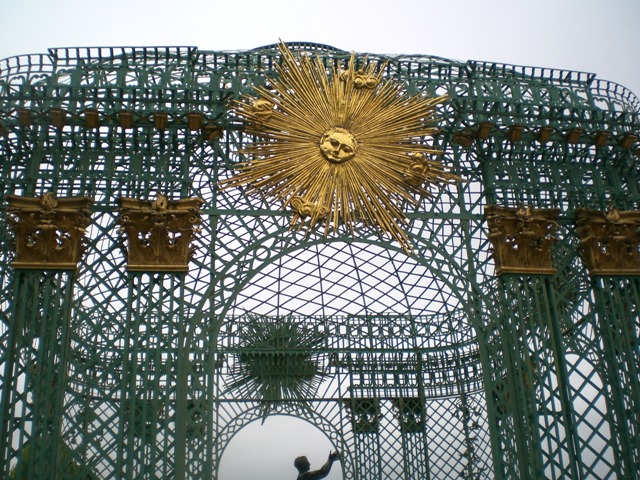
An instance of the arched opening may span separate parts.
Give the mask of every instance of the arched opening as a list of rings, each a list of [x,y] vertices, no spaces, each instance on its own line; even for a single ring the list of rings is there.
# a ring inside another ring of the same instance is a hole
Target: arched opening
[[[433,251],[429,263],[377,244],[334,242],[312,244],[270,258],[242,282],[236,282],[218,335],[216,356],[220,359],[211,380],[218,401],[217,423],[221,428],[215,437],[225,449],[225,434],[239,424],[238,412],[266,419],[267,426],[277,414],[292,413],[301,404],[320,414],[342,435],[341,440],[366,478],[420,477],[444,475],[452,468],[470,473],[487,470],[488,427],[481,388],[482,375],[476,338],[464,301],[469,279],[458,274],[451,262],[445,266]],[[308,455],[313,468],[320,468],[330,450],[323,448],[317,460]],[[293,458],[303,453],[292,453],[281,461],[291,470]],[[269,435],[262,443],[280,442],[278,433]],[[230,478],[226,470],[221,467],[218,479]],[[223,467],[228,463],[226,450],[220,462]],[[258,467],[252,459],[241,463],[251,463],[250,472]]]
[[[217,477],[221,480],[253,480],[258,477],[265,480],[296,479],[297,471],[293,464],[295,458],[302,455],[306,456],[311,464],[311,469],[319,469],[327,459],[329,452],[336,449],[320,429],[303,420],[290,416],[277,415],[268,417],[264,423],[257,421],[252,422],[243,428],[231,439],[222,456]],[[328,478],[332,480],[343,480],[341,465],[336,462]]]

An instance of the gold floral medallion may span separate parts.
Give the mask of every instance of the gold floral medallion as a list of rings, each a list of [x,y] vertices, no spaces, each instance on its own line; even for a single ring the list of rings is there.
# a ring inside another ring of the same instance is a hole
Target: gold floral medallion
[[[247,160],[239,164],[237,174],[221,183],[223,189],[246,186],[248,194],[274,200],[292,211],[291,228],[296,229],[306,225],[308,231],[323,226],[325,235],[343,228],[353,233],[358,223],[374,227],[380,235],[389,234],[407,252],[411,250],[411,243],[404,227],[409,222],[402,209],[403,203],[417,204],[423,196],[431,196],[430,189],[461,180],[458,176],[446,170],[436,158],[441,152],[430,147],[426,140],[435,133],[435,107],[447,99],[443,96],[408,95],[403,84],[392,80],[383,81],[384,66],[364,60],[358,69],[353,53],[346,70],[326,67],[321,58],[292,54],[284,44],[279,44],[283,62],[277,67],[278,77],[269,79],[268,86],[255,87],[255,95],[242,97],[234,106],[234,112],[246,123],[245,131],[258,139],[242,151]]]

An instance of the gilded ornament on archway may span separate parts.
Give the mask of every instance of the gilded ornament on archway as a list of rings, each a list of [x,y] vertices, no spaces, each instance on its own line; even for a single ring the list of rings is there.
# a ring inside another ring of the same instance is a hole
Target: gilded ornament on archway
[[[258,139],[242,152],[246,157],[235,176],[220,183],[223,189],[246,186],[248,194],[273,200],[292,210],[291,228],[298,229],[306,225],[308,231],[323,226],[325,235],[343,227],[352,233],[358,223],[374,227],[380,234],[388,234],[407,251],[411,251],[411,243],[405,229],[408,220],[402,204],[417,205],[424,196],[432,196],[431,188],[458,181],[459,177],[445,169],[436,158],[441,152],[429,146],[427,139],[435,133],[435,107],[447,99],[442,96],[407,95],[403,83],[382,79],[384,67],[365,61],[358,69],[353,53],[346,70],[327,69],[320,58],[293,54],[281,43],[282,64],[278,68],[278,78],[270,79],[269,86],[255,87],[255,96],[245,96],[233,105],[235,112],[246,124],[245,131]]]

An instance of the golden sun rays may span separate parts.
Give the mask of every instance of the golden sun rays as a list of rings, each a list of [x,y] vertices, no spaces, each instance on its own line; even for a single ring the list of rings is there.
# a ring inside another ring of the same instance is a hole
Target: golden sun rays
[[[292,211],[291,227],[297,229],[307,224],[308,230],[324,226],[325,235],[345,226],[352,234],[357,223],[373,226],[381,235],[386,233],[399,242],[405,251],[411,251],[411,243],[403,227],[408,221],[401,207],[406,202],[417,204],[419,198],[430,195],[428,188],[458,181],[459,177],[445,170],[441,163],[433,158],[442,152],[430,148],[425,141],[435,133],[434,113],[436,105],[447,99],[443,97],[408,96],[400,82],[382,80],[383,69],[372,63],[357,69],[354,54],[346,70],[327,69],[320,58],[303,55],[294,56],[284,44],[279,44],[283,62],[278,68],[278,77],[270,80],[270,85],[255,88],[256,96],[245,96],[234,105],[235,112],[245,123],[245,131],[258,139],[242,151],[247,160],[239,165],[239,173],[220,184],[223,189],[246,186],[248,194],[274,200]]]

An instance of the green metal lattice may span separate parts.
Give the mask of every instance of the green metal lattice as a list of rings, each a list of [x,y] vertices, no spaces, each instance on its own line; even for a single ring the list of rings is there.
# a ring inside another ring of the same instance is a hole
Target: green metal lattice
[[[246,196],[242,189],[217,191],[217,182],[231,175],[249,138],[228,110],[229,101],[266,82],[280,59],[274,45],[245,52],[209,52],[190,47],[52,49],[46,54],[16,57],[0,61],[1,284],[0,316],[0,449],[2,476],[9,478],[216,478],[220,459],[233,435],[253,420],[276,414],[298,416],[319,428],[343,454],[344,479],[432,479],[635,478],[640,472],[638,361],[640,357],[639,276],[590,278],[579,258],[573,211],[578,207],[638,209],[640,194],[638,142],[640,102],[624,88],[585,73],[471,61],[462,63],[428,56],[368,57],[368,61],[387,60],[385,76],[406,83],[407,93],[446,94],[451,99],[440,107],[441,126],[433,143],[445,152],[443,162],[467,180],[409,208],[412,254],[364,227],[351,236],[289,233],[287,214],[274,205]],[[52,190],[57,196],[88,196],[94,199],[86,249],[77,272],[12,269],[14,239],[7,227],[7,195],[39,196]],[[158,191],[173,200],[197,196],[205,201],[196,250],[186,274],[127,271],[118,222],[117,198],[153,198]],[[486,204],[561,209],[554,256],[555,276],[495,274],[483,209]],[[347,63],[349,54],[320,44],[290,44],[290,49],[319,55],[329,65]],[[94,113],[100,124],[88,123]]]

